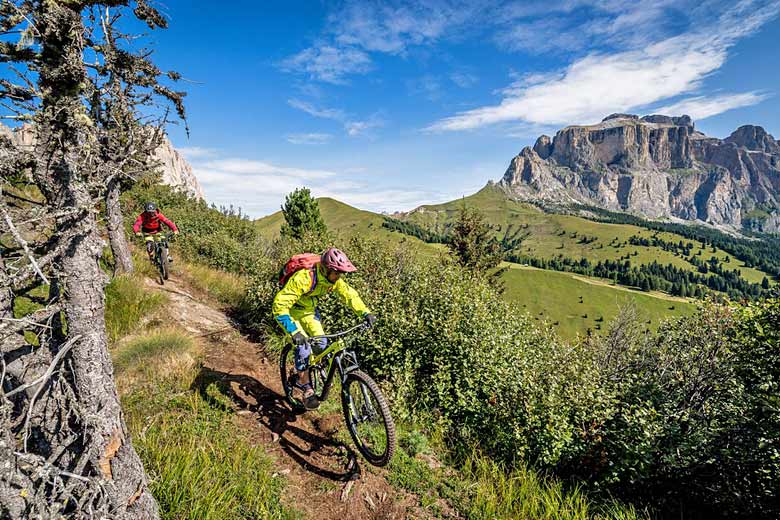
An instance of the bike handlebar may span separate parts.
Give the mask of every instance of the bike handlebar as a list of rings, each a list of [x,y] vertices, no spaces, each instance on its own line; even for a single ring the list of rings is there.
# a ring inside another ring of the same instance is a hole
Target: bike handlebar
[[[351,333],[356,330],[360,329],[364,330],[368,329],[368,323],[362,322],[344,331],[339,332],[332,334],[313,336],[308,337],[307,341],[317,340],[322,339],[326,339],[330,340],[339,338]]]

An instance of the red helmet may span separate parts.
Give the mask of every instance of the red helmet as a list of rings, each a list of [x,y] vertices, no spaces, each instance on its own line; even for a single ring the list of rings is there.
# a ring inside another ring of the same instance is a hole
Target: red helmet
[[[344,252],[335,248],[330,248],[323,253],[321,257],[321,262],[323,266],[331,270],[345,273],[357,271],[357,269],[350,261]]]

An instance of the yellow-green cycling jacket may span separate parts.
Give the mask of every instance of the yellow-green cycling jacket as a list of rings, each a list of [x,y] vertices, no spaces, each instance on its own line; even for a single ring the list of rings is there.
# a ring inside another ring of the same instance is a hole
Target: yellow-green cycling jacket
[[[289,335],[304,331],[300,321],[316,316],[318,299],[331,292],[335,292],[345,304],[349,306],[357,315],[364,316],[370,312],[356,291],[342,277],[333,284],[328,279],[319,263],[314,270],[302,269],[296,272],[289,278],[284,286],[275,296],[272,307],[272,313],[274,318]]]

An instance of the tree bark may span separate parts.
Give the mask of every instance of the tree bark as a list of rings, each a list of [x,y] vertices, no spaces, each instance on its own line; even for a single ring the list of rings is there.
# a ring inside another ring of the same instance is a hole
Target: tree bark
[[[115,264],[115,270],[116,274],[133,272],[134,268],[125,233],[119,198],[121,193],[121,180],[115,177],[108,183],[105,201],[106,220],[110,244]]]
[[[119,518],[154,519],[159,517],[156,501],[151,494],[141,461],[131,444],[122,414],[107,346],[104,287],[108,279],[100,268],[99,261],[104,243],[99,237],[94,210],[95,194],[101,191],[92,155],[97,149],[90,122],[80,98],[86,75],[83,63],[84,45],[84,27],[78,2],[41,2],[36,10],[35,22],[43,43],[39,82],[43,93],[41,111],[36,119],[36,181],[54,211],[72,208],[82,209],[85,216],[77,222],[64,218],[58,219],[56,232],[68,237],[64,252],[55,263],[55,274],[62,288],[62,306],[66,317],[68,342],[77,338],[68,356],[73,372],[72,388],[75,394],[81,425],[74,431],[81,437],[79,457],[86,457],[87,463],[79,475],[100,481],[108,500],[111,514]]]

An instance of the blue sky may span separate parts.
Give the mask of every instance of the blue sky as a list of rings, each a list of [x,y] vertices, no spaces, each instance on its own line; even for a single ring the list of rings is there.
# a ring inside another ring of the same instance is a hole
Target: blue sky
[[[318,196],[330,196],[372,211],[408,210],[422,203],[441,202],[469,194],[501,176],[511,158],[543,132],[550,135],[565,125],[595,123],[612,112],[690,114],[704,133],[723,138],[742,123],[759,124],[780,138],[780,0],[665,2],[562,0],[500,2],[467,0],[296,2],[237,2],[222,3],[167,0],[165,7],[171,28],[151,35],[159,64],[184,74],[191,134],[188,140],[181,128],[171,128],[172,141],[190,160],[210,202],[235,205],[256,217],[278,210],[286,192],[305,184]]]

